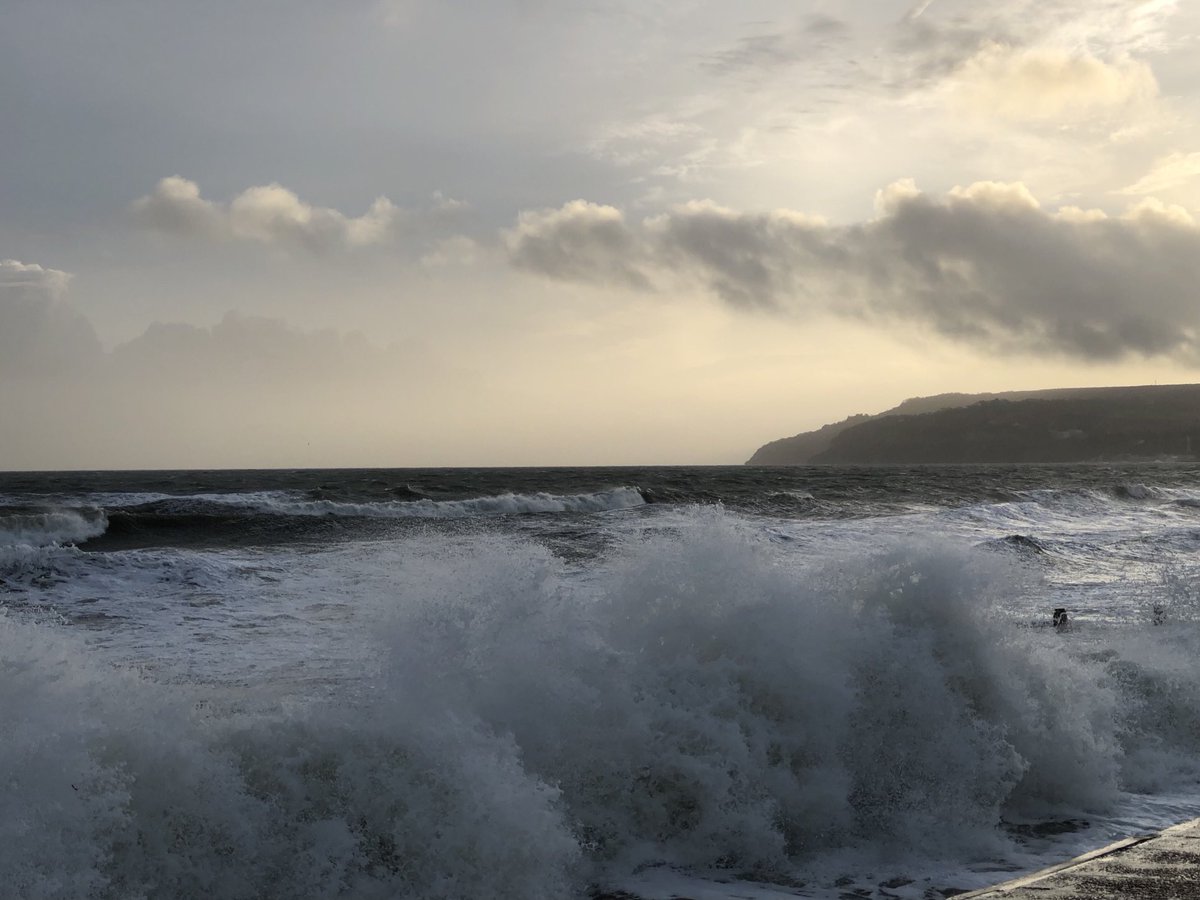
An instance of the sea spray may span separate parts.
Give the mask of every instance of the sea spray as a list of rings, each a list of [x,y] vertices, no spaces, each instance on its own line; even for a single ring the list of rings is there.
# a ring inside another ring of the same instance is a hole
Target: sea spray
[[[103,511],[95,508],[57,509],[46,509],[40,510],[0,507],[0,550],[8,547],[21,546],[36,547],[81,542],[104,533],[108,521]]]
[[[44,626],[7,617],[0,621],[0,712],[7,724],[0,759],[7,780],[0,802],[0,868],[13,895],[32,900],[79,898],[262,898],[276,896],[379,898],[569,897],[577,849],[556,808],[556,791],[523,773],[512,743],[441,715],[432,716],[391,701],[386,705],[315,704],[286,713],[218,714],[226,692],[150,682],[133,672],[104,665],[72,638]]]
[[[719,513],[705,512],[684,534],[655,536],[616,551],[581,588],[546,550],[504,539],[414,548],[393,613],[387,678],[425,693],[428,704],[459,710],[514,738],[528,769],[559,789],[578,836],[593,857],[633,865],[648,862],[780,870],[806,852],[865,840],[934,853],[995,847],[1002,816],[1099,808],[1116,797],[1120,758],[1118,702],[1100,665],[1072,658],[1051,636],[1019,631],[997,611],[1006,592],[1030,588],[1030,572],[1006,559],[919,544],[808,569],[782,564],[775,548],[752,538]]]
[[[1109,808],[1126,789],[1184,772],[1195,753],[1200,691],[1183,662],[1197,640],[1192,625],[1165,630],[1142,622],[1102,646],[1016,620],[1013,599],[1046,590],[1039,569],[1013,557],[940,540],[878,542],[871,551],[809,557],[720,509],[689,509],[668,517],[666,527],[633,530],[585,565],[513,534],[429,535],[327,551],[322,572],[278,571],[280,595],[316,590],[338,577],[357,600],[349,623],[360,652],[317,694],[282,704],[227,684],[166,684],[123,667],[63,629],[8,617],[0,622],[0,714],[10,726],[0,752],[12,788],[0,797],[0,863],[22,897],[455,897],[548,898],[583,894],[588,883],[618,883],[641,865],[665,863],[700,871],[722,868],[769,877],[795,872],[831,850],[957,861],[1001,855],[1009,838],[1000,823],[1016,817],[1062,818]],[[323,654],[313,631],[308,653]]]

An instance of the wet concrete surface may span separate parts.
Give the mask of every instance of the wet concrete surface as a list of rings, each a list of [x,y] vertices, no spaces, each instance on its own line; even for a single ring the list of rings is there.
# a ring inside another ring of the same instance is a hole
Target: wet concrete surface
[[[1122,898],[1130,900],[1200,900],[1200,818],[1165,830],[1157,834],[1124,840],[1089,853],[1067,862],[993,887],[958,895],[955,900],[1102,900]]]

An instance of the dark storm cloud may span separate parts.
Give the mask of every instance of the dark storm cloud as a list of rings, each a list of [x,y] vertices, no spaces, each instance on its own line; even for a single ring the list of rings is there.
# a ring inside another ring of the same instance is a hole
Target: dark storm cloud
[[[510,257],[515,266],[555,278],[657,287],[692,282],[736,307],[798,312],[830,312],[849,317],[918,323],[950,338],[1005,352],[1060,354],[1088,360],[1110,360],[1132,354],[1200,360],[1200,228],[1184,210],[1145,203],[1119,218],[1077,210],[1045,211],[1022,185],[982,183],[938,197],[922,194],[909,183],[898,183],[880,194],[876,219],[840,227],[791,211],[742,213],[707,203],[694,203],[632,225],[615,210],[605,213],[606,231],[599,237],[580,227],[588,209],[608,209],[575,202],[560,210],[523,216],[520,225],[508,234]],[[552,256],[536,250],[555,247]]]

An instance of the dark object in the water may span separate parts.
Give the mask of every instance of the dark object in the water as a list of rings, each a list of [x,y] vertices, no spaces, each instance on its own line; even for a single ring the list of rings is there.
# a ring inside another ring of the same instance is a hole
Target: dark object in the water
[[[1060,632],[1070,630],[1071,626],[1071,622],[1069,617],[1065,608],[1056,608],[1053,613],[1052,623],[1056,630]]]
[[[1151,612],[1151,623],[1157,626],[1165,624],[1166,618],[1166,609],[1164,605],[1160,604],[1153,604]]]

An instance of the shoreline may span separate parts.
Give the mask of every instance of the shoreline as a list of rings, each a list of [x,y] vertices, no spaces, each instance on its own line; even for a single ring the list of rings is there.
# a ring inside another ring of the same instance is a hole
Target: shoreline
[[[1175,825],[1154,833],[1124,839],[1083,854],[1072,859],[993,886],[955,895],[955,900],[997,900],[1001,898],[1053,900],[1072,898],[1103,900],[1107,898],[1142,898],[1154,900],[1200,896],[1200,817]]]

